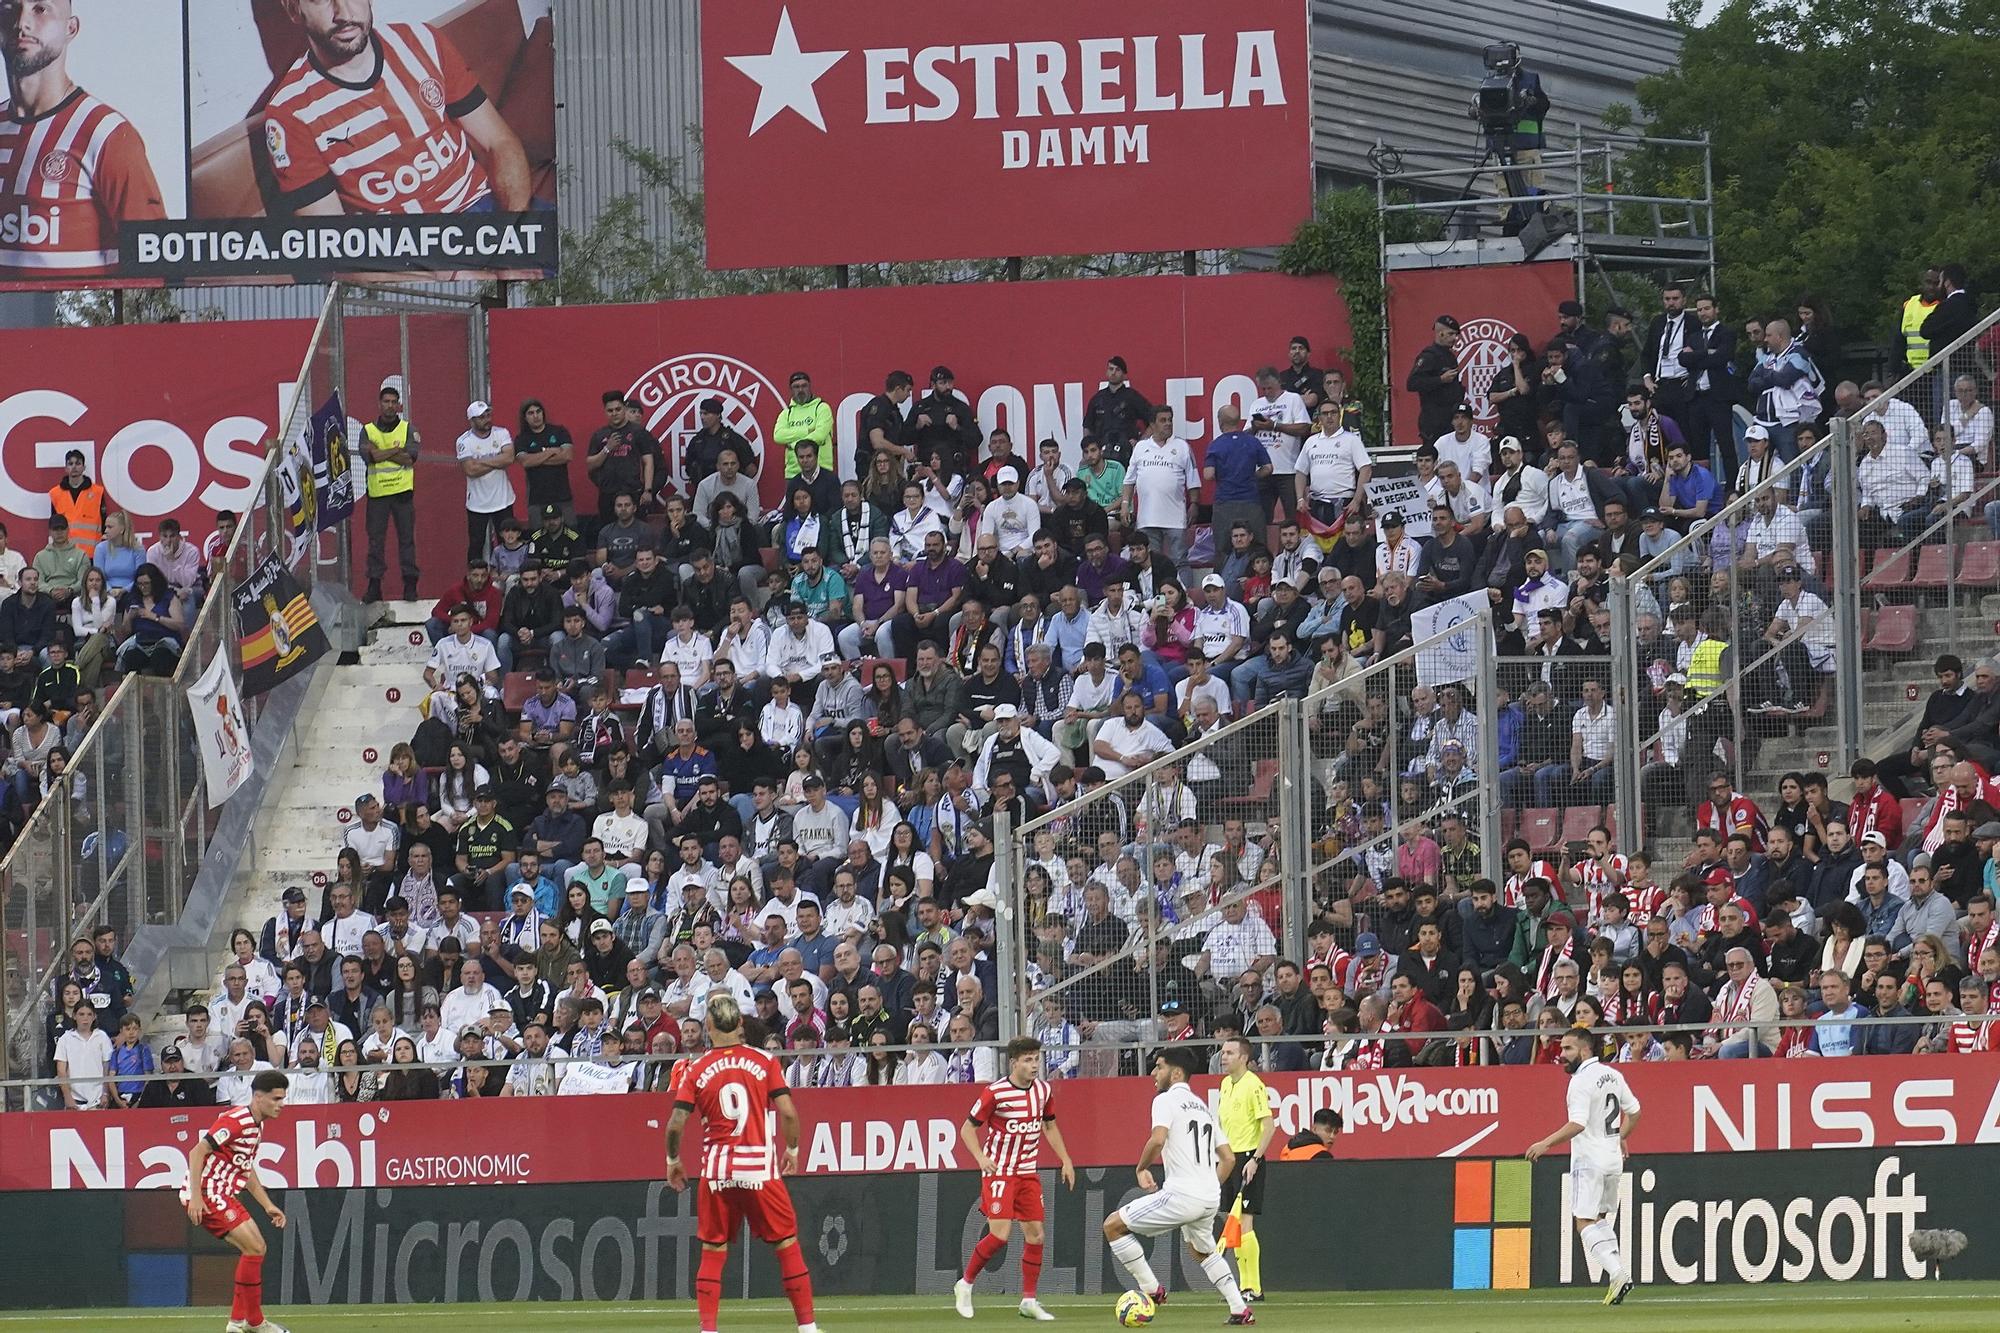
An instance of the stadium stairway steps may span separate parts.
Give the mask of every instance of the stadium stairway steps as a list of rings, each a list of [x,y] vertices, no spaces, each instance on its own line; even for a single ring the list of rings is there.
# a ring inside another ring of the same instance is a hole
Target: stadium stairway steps
[[[297,884],[309,892],[309,910],[317,911],[318,891],[314,876],[331,876],[345,823],[359,794],[381,792],[381,775],[393,745],[409,739],[419,719],[416,707],[424,692],[422,669],[431,652],[421,627],[430,602],[387,602],[355,665],[335,665],[313,716],[305,722],[265,803],[260,833],[248,873],[243,876],[224,920],[256,930],[278,909],[283,888]],[[217,965],[226,952],[227,929],[217,932]]]

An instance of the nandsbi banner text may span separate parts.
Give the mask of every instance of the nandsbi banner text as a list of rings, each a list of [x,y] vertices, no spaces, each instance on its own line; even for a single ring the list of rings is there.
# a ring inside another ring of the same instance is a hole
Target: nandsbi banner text
[[[668,1100],[657,1093],[608,1098],[543,1098],[296,1108],[267,1130],[260,1165],[272,1188],[596,1182],[655,1178],[662,1170]],[[1645,1155],[2000,1143],[2000,1055],[1938,1061],[1891,1057],[1633,1066],[1627,1072],[1646,1111],[1633,1149]],[[1276,1119],[1288,1134],[1325,1106],[1340,1110],[1348,1124],[1338,1152],[1347,1160],[1514,1157],[1563,1122],[1565,1076],[1554,1066],[1270,1076]],[[213,1114],[151,1111],[108,1114],[30,1113],[0,1115],[0,1190],[173,1188],[185,1177],[187,1147]],[[956,1132],[973,1096],[969,1087],[814,1090],[797,1096],[805,1123],[801,1171],[807,1176],[968,1169]],[[1143,1142],[1151,1082],[1129,1078],[1059,1083],[1054,1105],[1077,1162],[1092,1167],[1130,1165]]]

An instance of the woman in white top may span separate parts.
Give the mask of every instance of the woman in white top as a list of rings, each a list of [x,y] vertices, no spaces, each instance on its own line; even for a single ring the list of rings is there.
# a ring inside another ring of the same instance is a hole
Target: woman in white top
[[[873,856],[880,861],[887,858],[896,830],[903,825],[901,813],[895,802],[882,795],[883,783],[874,774],[864,776],[851,828],[851,835],[865,840]]]
[[[935,1040],[935,1033],[926,1023],[912,1022],[906,1040],[913,1049],[905,1055],[895,1072],[894,1083],[899,1086],[935,1085],[944,1083],[948,1076],[947,1064],[943,1055],[930,1047]]]
[[[455,835],[459,826],[474,815],[473,792],[489,781],[487,769],[473,761],[463,746],[455,742],[448,749],[445,771],[440,779],[437,790],[439,806],[434,819]]]
[[[241,966],[246,976],[246,996],[271,1001],[284,989],[282,979],[275,966],[257,954],[255,937],[245,928],[237,928],[231,932],[229,943],[232,955],[231,966]],[[220,972],[214,989],[219,992],[225,988]]]
[[[927,502],[925,487],[916,481],[909,481],[902,488],[903,508],[891,515],[889,525],[892,554],[898,564],[908,565],[922,558],[927,533],[935,531],[948,538],[944,517]]]
[[[71,623],[77,640],[74,658],[85,685],[94,688],[113,646],[112,632],[120,616],[118,603],[111,593],[103,570],[93,565],[86,569],[82,589],[72,600]]]
[[[884,871],[903,865],[911,871],[919,898],[932,896],[935,877],[935,864],[930,855],[919,846],[915,828],[908,820],[902,820],[891,827],[887,851],[875,853],[884,862]]]

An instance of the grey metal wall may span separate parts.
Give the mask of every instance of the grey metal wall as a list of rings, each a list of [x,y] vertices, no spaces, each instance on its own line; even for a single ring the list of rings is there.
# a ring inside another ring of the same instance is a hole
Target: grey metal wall
[[[1561,147],[1573,122],[1601,129],[1604,109],[1615,101],[1633,105],[1637,80],[1677,63],[1680,41],[1676,25],[1577,0],[1314,0],[1315,92],[1318,167],[1323,180],[1374,179],[1365,155],[1378,140],[1401,151],[1410,168],[1444,165],[1482,152],[1476,128],[1465,112],[1483,72],[1480,51],[1490,42],[1515,41],[1527,62],[1542,75],[1553,104],[1548,121]]]

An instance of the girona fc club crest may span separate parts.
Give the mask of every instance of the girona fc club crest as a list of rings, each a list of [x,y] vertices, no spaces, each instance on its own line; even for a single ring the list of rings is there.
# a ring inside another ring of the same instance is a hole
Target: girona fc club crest
[[[1518,332],[1515,327],[1504,320],[1492,318],[1477,318],[1462,322],[1459,365],[1468,400],[1473,409],[1476,424],[1483,430],[1490,430],[1497,422],[1497,410],[1491,402],[1490,390],[1498,373],[1510,360],[1507,342]]]
[[[699,403],[712,396],[722,401],[722,424],[738,431],[751,446],[759,466],[759,477],[767,450],[767,422],[774,422],[784,403],[784,395],[775,382],[753,366],[725,355],[695,353],[681,355],[660,363],[639,377],[626,393],[645,410],[648,427],[665,452],[669,479],[685,494],[693,493],[685,480],[684,453],[687,442],[701,429]]]
[[[59,149],[49,151],[40,162],[39,172],[43,179],[50,182],[58,183],[71,179],[76,172],[76,160],[69,152]]]
[[[420,86],[420,94],[425,103],[434,110],[442,110],[445,104],[444,90],[439,82],[434,79],[425,79]]]

